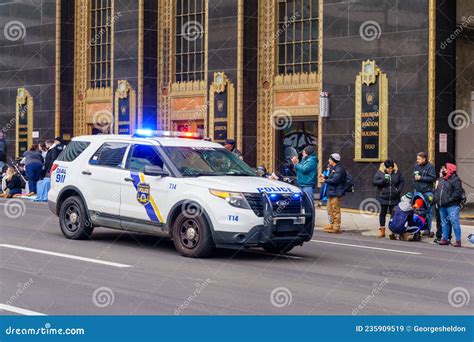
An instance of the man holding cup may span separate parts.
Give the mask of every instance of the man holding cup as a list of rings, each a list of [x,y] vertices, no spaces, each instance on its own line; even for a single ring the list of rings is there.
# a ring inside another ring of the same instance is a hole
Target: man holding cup
[[[434,198],[433,185],[436,180],[436,173],[434,165],[429,162],[426,152],[419,152],[417,155],[417,162],[414,169],[413,180],[414,188],[416,192],[422,193],[426,200],[431,202]],[[429,211],[426,218],[428,227],[430,232],[431,232],[432,213]]]

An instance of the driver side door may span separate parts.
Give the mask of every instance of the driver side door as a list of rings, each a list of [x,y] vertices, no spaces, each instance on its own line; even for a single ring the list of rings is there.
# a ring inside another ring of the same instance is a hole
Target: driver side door
[[[127,157],[125,169],[127,170],[127,174],[121,181],[121,199],[120,214],[122,221],[122,227],[125,229],[134,228],[133,225],[148,225],[151,223],[158,226],[162,226],[165,222],[167,211],[163,210],[168,206],[166,202],[169,185],[169,177],[151,176],[145,175],[145,166],[149,165],[159,167],[165,169],[164,163],[155,145],[139,143],[132,146]]]

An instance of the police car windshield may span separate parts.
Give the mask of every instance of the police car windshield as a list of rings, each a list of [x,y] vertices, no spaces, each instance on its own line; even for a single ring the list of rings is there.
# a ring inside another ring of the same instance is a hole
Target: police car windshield
[[[163,147],[164,151],[179,171],[183,177],[216,176],[257,176],[252,168],[242,161],[239,157],[223,148],[193,147]]]

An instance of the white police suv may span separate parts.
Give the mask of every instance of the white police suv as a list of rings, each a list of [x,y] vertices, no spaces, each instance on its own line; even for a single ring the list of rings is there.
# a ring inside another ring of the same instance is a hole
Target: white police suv
[[[189,257],[208,257],[216,247],[232,248],[249,247],[262,247],[269,252],[284,253],[312,238],[314,226],[314,211],[311,199],[294,186],[278,181],[257,177],[253,169],[219,144],[197,139],[194,133],[158,132],[139,130],[135,136],[109,135],[85,136],[74,138],[53,165],[51,175],[51,189],[48,196],[49,209],[58,216],[62,232],[68,239],[89,239],[95,227],[105,227],[173,238],[176,249],[183,255]]]

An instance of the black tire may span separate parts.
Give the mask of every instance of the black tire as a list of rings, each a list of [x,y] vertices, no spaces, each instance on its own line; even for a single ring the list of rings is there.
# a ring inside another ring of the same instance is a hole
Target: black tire
[[[65,237],[74,240],[81,240],[90,239],[93,229],[93,227],[88,217],[86,208],[81,198],[76,196],[73,196],[66,199],[61,205],[59,212],[59,219],[61,230]]]
[[[187,214],[182,212],[175,219],[172,227],[173,241],[176,249],[182,256],[196,258],[202,258],[207,257],[213,254],[215,247],[208,221],[200,215],[196,216]]]
[[[289,252],[296,246],[294,245],[276,245],[274,246],[263,246],[263,248],[266,252],[274,254],[284,254]]]

